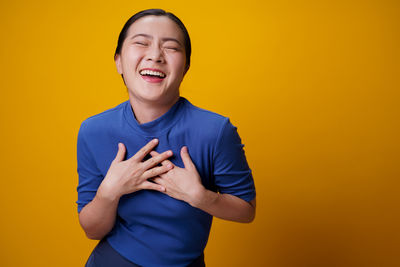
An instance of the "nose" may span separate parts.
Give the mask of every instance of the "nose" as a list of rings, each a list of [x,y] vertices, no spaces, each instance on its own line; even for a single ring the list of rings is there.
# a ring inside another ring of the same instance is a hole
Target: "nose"
[[[146,59],[149,61],[153,61],[159,63],[164,63],[164,57],[163,52],[158,45],[154,45],[149,48]]]

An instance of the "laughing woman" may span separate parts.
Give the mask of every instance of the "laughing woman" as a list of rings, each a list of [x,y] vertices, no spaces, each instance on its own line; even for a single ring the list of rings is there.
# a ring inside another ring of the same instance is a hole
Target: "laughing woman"
[[[188,33],[182,22],[173,14],[157,9],[140,11],[128,20],[120,33],[114,59],[118,70],[128,90],[129,100],[113,108],[85,120],[79,130],[77,152],[79,181],[77,202],[80,223],[88,238],[101,240],[91,254],[86,264],[87,267],[96,266],[205,266],[203,252],[207,242],[213,217],[240,222],[251,222],[255,216],[255,189],[251,171],[248,166],[240,139],[235,128],[226,117],[196,107],[180,95],[179,87],[190,65],[191,45]]]

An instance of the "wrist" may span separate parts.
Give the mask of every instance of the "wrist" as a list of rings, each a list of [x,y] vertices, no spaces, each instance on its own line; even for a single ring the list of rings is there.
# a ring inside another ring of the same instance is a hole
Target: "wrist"
[[[97,197],[104,200],[111,201],[109,202],[119,201],[119,200],[121,196],[116,190],[113,190],[102,184],[98,189],[96,196]]]
[[[194,194],[193,193],[192,200],[188,203],[194,207],[201,209],[203,209],[212,205],[217,201],[218,197],[218,193],[205,189],[207,188],[202,187],[201,189]]]

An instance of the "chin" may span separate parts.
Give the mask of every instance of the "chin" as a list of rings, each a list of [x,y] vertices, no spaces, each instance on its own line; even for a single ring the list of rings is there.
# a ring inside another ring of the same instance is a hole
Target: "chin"
[[[130,94],[130,96],[134,98],[139,99],[143,102],[154,103],[162,104],[169,101],[173,96],[166,94],[165,94],[158,92],[150,93],[152,92],[145,92],[147,93],[137,94]]]
[[[144,85],[146,86],[140,85],[134,85],[130,88],[141,88],[138,90],[134,90],[128,89],[129,94],[130,98],[137,99],[141,101],[142,102],[165,104],[179,97],[179,88],[174,90],[170,88],[168,89],[163,86],[154,86]]]

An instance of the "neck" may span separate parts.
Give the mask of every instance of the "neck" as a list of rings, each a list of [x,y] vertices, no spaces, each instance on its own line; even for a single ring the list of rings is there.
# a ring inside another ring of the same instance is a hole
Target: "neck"
[[[166,113],[178,100],[179,98],[179,94],[178,96],[165,103],[154,103],[144,102],[139,100],[132,97],[130,97],[130,100],[131,106],[135,115],[136,120],[141,124],[149,122],[154,120],[160,117]]]

